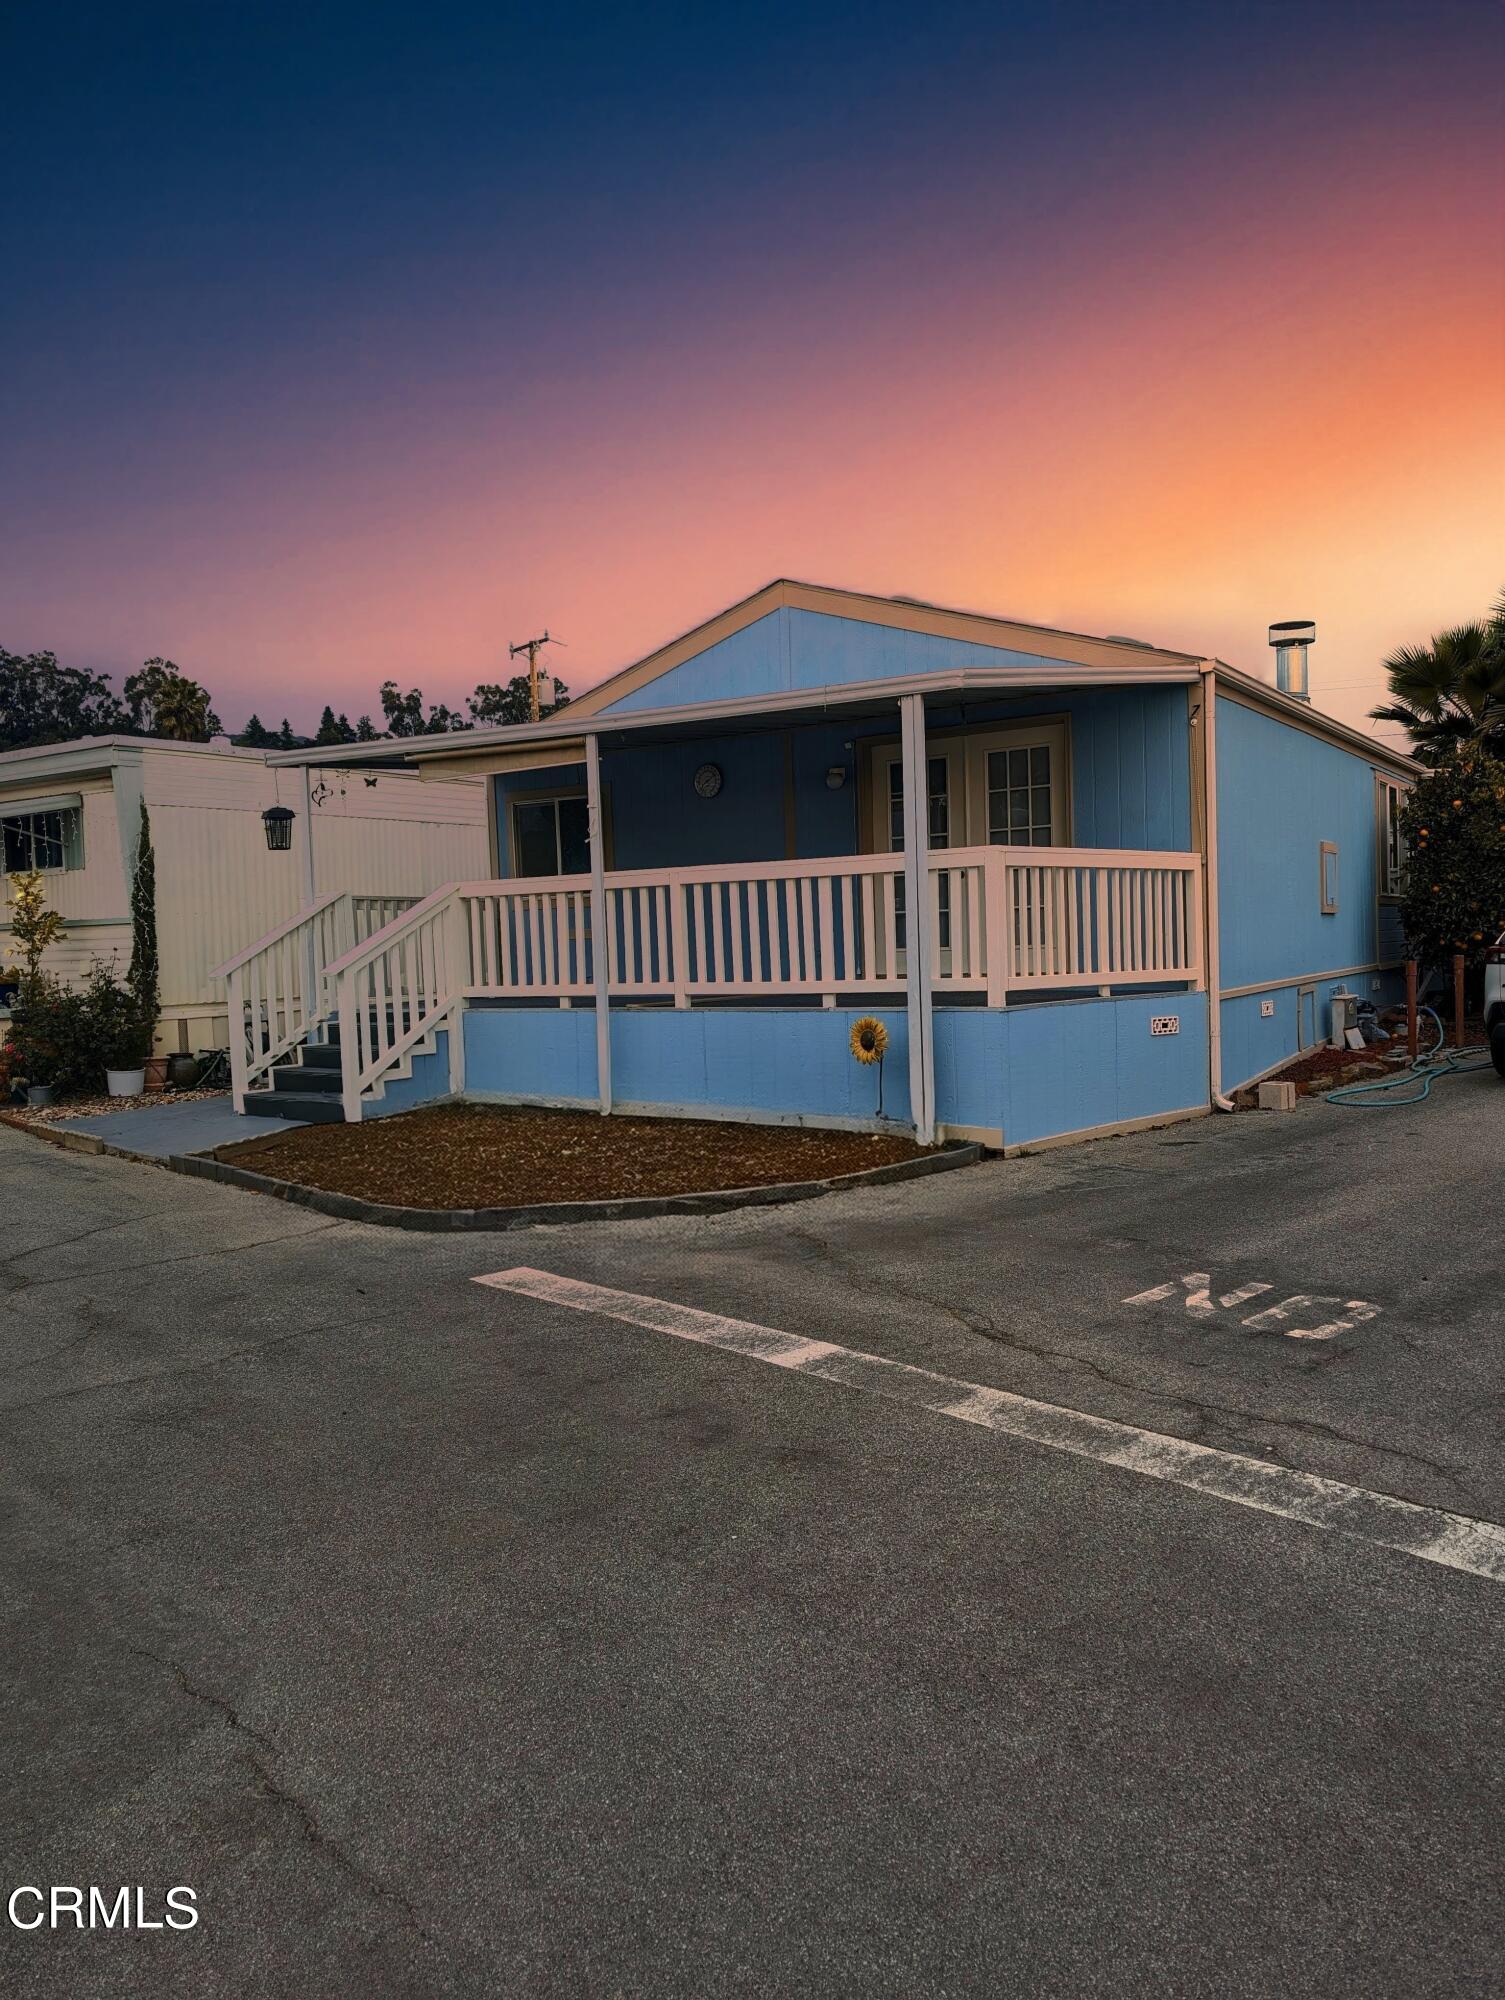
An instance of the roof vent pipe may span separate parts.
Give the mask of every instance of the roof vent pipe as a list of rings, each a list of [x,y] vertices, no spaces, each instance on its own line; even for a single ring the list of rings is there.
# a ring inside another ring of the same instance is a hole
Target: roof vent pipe
[[[1268,643],[1276,652],[1276,684],[1278,691],[1305,702],[1310,702],[1308,671],[1308,648],[1315,640],[1315,625],[1313,621],[1297,619],[1272,623],[1268,629]]]

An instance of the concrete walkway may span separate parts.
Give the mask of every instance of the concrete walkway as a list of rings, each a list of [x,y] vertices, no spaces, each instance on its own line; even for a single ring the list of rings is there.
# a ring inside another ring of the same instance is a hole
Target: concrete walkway
[[[301,1120],[270,1121],[235,1114],[228,1096],[220,1098],[204,1098],[184,1103],[169,1102],[56,1122],[56,1130],[91,1134],[110,1144],[157,1158],[202,1153],[264,1133],[274,1123],[277,1130],[308,1122]]]

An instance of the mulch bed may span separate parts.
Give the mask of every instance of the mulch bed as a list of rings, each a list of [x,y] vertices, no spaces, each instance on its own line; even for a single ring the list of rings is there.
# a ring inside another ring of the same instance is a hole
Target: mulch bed
[[[909,1137],[708,1121],[643,1118],[453,1103],[351,1124],[317,1124],[280,1131],[218,1149],[215,1158],[259,1174],[377,1203],[438,1210],[651,1197],[816,1181],[919,1158],[940,1149],[919,1147]]]

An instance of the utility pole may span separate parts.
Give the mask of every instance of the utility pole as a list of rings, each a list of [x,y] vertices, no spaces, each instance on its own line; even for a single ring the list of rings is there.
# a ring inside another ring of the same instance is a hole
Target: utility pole
[[[509,654],[513,659],[525,651],[528,655],[530,722],[540,721],[539,677],[537,665],[537,654],[544,645],[563,643],[552,640],[547,630],[539,637],[509,646]]]

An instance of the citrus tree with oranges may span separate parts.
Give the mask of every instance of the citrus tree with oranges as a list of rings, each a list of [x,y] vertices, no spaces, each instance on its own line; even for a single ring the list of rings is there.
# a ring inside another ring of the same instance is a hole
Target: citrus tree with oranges
[[[1505,762],[1479,748],[1451,752],[1418,782],[1402,807],[1401,828],[1410,851],[1402,914],[1409,952],[1425,964],[1443,967],[1459,952],[1473,965],[1505,930]]]

